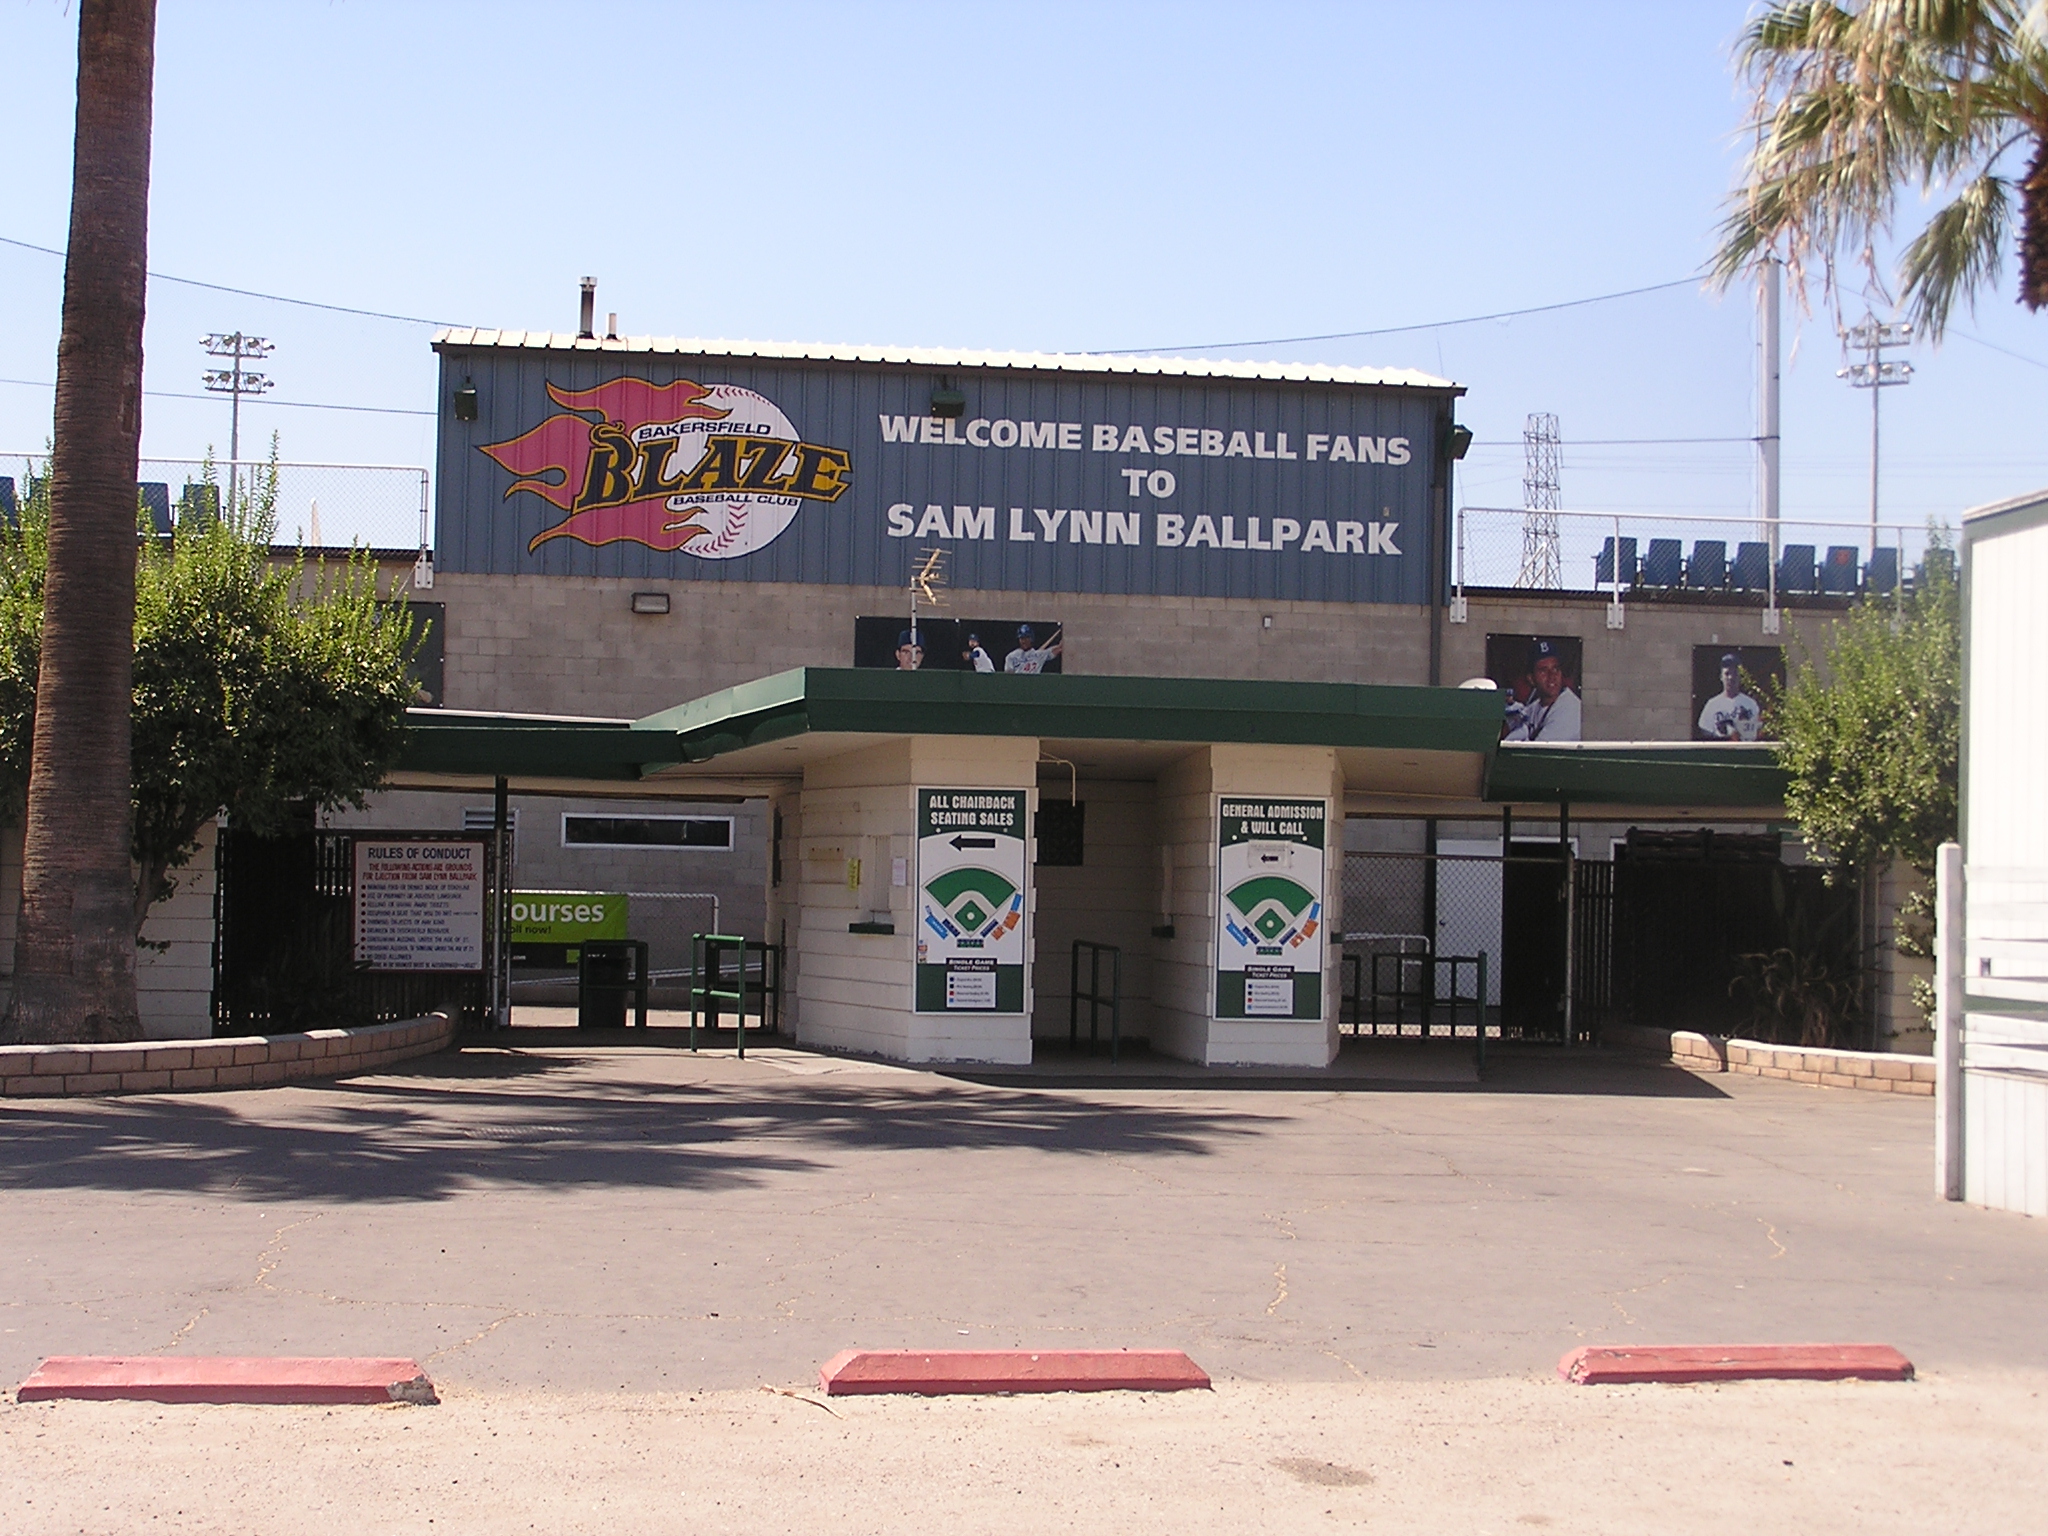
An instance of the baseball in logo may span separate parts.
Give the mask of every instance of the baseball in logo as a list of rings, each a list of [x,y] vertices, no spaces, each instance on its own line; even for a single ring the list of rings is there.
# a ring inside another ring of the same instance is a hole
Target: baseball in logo
[[[662,385],[625,377],[584,391],[546,384],[548,396],[563,410],[517,438],[479,448],[515,477],[506,497],[523,492],[538,496],[567,515],[529,541],[529,551],[561,536],[594,546],[627,541],[707,559],[730,559],[764,548],[784,532],[806,502],[832,503],[852,482],[848,450],[806,442],[779,407],[755,391],[729,384],[702,385],[685,379]]]

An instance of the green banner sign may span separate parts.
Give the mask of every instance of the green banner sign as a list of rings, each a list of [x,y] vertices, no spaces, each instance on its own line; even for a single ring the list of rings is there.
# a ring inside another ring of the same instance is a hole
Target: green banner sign
[[[547,891],[515,891],[512,895],[511,914],[507,934],[510,943],[521,945],[578,945],[586,941],[628,938],[628,898],[626,894]]]

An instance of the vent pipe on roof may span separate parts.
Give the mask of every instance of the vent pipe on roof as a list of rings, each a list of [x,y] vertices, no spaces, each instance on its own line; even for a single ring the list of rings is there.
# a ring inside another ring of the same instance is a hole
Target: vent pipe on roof
[[[610,312],[608,316],[608,324],[606,339],[611,340],[618,340],[618,317],[616,312]]]
[[[595,277],[586,276],[581,279],[581,296],[578,339],[594,339],[595,295]]]

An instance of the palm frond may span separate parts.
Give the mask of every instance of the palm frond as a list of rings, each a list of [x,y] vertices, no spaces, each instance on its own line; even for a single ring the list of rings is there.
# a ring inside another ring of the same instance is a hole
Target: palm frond
[[[1764,259],[1783,259],[1798,294],[1815,268],[1830,302],[1839,307],[1838,264],[1854,260],[1880,292],[1886,284],[1876,265],[1908,188],[1936,197],[1963,186],[1908,246],[1897,275],[1917,314],[1938,333],[1953,308],[1999,276],[2004,242],[2011,232],[2009,183],[2000,176],[2000,160],[2016,142],[2048,133],[2048,0],[1867,0],[1856,6],[1834,0],[1776,0],[1753,19],[1735,46],[1736,63],[1752,84],[1751,147],[1743,182],[1718,224],[1710,281],[1724,288]]]
[[[1902,297],[1914,318],[1937,340],[1942,334],[1957,303],[1969,303],[1978,289],[1996,282],[2001,270],[2005,243],[2011,224],[2010,185],[2000,176],[1986,174],[1969,183],[1957,197],[1933,216],[1919,235],[1909,244],[1901,258]]]

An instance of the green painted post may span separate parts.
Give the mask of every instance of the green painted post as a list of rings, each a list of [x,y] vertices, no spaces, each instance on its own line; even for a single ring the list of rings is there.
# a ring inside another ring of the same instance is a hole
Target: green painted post
[[[1483,1076],[1485,1065],[1488,984],[1487,979],[1488,955],[1482,946],[1477,958],[1477,1034],[1476,1071]]]

